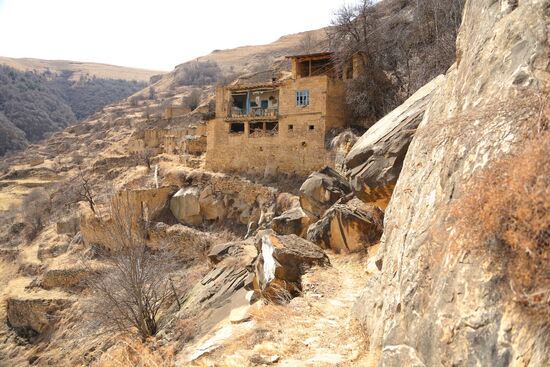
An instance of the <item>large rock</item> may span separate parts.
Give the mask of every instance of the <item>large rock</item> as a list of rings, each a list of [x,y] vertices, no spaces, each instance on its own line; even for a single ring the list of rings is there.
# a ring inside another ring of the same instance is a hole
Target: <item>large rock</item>
[[[170,209],[174,216],[182,223],[190,225],[197,225],[201,224],[203,219],[201,215],[201,211],[199,199],[200,192],[197,187],[188,187],[181,189],[174,194],[170,200]]]
[[[6,311],[8,324],[20,335],[31,339],[44,332],[54,324],[56,319],[56,313],[71,305],[72,301],[65,299],[18,298],[8,298]]]
[[[293,234],[283,236],[275,234],[272,230],[259,231],[256,237],[256,244],[259,254],[255,268],[254,288],[266,299],[279,303],[283,303],[298,295],[301,291],[301,277],[305,270],[315,265],[325,266],[330,264],[328,257],[318,246]]]
[[[231,302],[234,295],[238,292],[243,292],[242,301],[245,302],[245,286],[252,287],[253,271],[253,264],[257,254],[254,244],[250,242],[245,241],[241,242],[236,242],[215,246],[209,254],[209,257],[215,265],[213,269],[207,274],[202,279],[199,283],[192,288],[185,300],[184,308],[191,313],[195,313],[201,310],[219,308]]]
[[[305,237],[307,229],[311,222],[310,216],[309,218],[300,207],[297,207],[286,211],[279,216],[272,219],[271,224],[274,231],[280,234],[285,235],[294,234],[301,237]]]
[[[487,0],[467,0],[457,44],[457,62],[449,71],[445,82],[436,92],[410,146],[385,216],[385,226],[380,251],[383,266],[380,275],[371,278],[355,308],[356,314],[364,324],[370,340],[370,352],[380,356],[379,366],[417,365],[422,366],[550,366],[548,316],[540,317],[541,307],[548,309],[548,304],[530,307],[517,302],[506,263],[511,252],[494,251],[503,247],[496,241],[479,242],[468,239],[468,229],[457,225],[450,209],[459,202],[482,169],[525,144],[525,137],[538,134],[542,121],[550,119],[548,109],[544,110],[542,101],[547,101],[550,84],[550,2],[545,0],[499,1]]]
[[[428,104],[434,92],[444,81],[444,76],[438,76],[415,93],[401,105],[380,120],[361,136],[345,158],[345,170],[356,196],[367,202],[377,202],[382,208],[386,206],[401,170],[404,158],[415,131],[422,119]]]
[[[362,250],[378,242],[382,234],[383,218],[384,214],[379,208],[373,205],[365,204],[358,199],[354,199],[344,204],[336,204],[327,211],[322,219],[310,226],[307,232],[307,239],[324,248],[329,248],[337,252],[352,252]]]
[[[210,186],[207,186],[200,194],[199,199],[200,211],[205,220],[220,220],[224,219],[227,215],[227,210],[222,195],[214,195]]]
[[[347,194],[351,193],[351,189],[346,179],[333,169],[326,167],[319,171],[312,173],[300,187],[300,204],[305,213],[313,217],[320,218],[324,213],[329,208],[338,200]]]
[[[217,264],[227,258],[240,258],[253,259],[257,254],[257,252],[252,239],[243,241],[232,242],[215,245],[208,253],[208,257],[213,264]]]

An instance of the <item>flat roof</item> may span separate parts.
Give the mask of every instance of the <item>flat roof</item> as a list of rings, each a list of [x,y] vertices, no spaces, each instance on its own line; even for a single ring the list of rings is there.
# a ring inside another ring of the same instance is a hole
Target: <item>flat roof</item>
[[[319,58],[330,57],[335,53],[333,52],[318,52],[320,53],[305,54],[293,55],[289,55],[285,57],[287,58]]]
[[[280,85],[281,84],[277,81],[273,82],[263,83],[247,83],[231,85],[226,86],[225,88],[230,91],[247,91],[257,89],[268,90],[272,90],[277,89]]]

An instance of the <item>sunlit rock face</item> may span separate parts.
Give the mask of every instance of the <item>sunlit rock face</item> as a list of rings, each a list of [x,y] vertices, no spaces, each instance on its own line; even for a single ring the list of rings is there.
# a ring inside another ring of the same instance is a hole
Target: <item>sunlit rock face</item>
[[[514,301],[504,266],[490,251],[491,244],[477,243],[479,251],[472,251],[471,243],[461,240],[449,209],[463,195],[476,174],[523,143],[526,136],[534,136],[540,128],[541,100],[547,100],[550,83],[550,0],[503,1],[487,0],[468,0],[457,44],[457,62],[447,73],[445,82],[436,91],[410,145],[386,213],[380,256],[382,263],[382,273],[371,278],[355,308],[356,314],[370,335],[370,350],[379,356],[379,366],[467,366],[471,365],[496,366],[535,366],[550,365],[549,333]]]

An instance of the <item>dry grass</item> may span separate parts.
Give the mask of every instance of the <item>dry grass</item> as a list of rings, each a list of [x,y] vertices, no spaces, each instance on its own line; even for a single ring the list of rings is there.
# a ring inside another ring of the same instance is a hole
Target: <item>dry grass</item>
[[[458,218],[458,232],[464,234],[466,242],[475,247],[478,243],[476,250],[489,252],[503,267],[509,280],[509,289],[517,303],[535,310],[537,314],[548,320],[550,315],[550,132],[544,132],[536,138],[530,140],[518,151],[496,162],[481,172],[465,190],[466,194],[457,201],[451,213]]]
[[[141,343],[136,340],[128,338],[124,338],[102,355],[99,361],[92,366],[101,367],[168,367],[174,365],[174,358],[175,351],[169,347],[159,347],[155,345],[154,341],[147,343]]]

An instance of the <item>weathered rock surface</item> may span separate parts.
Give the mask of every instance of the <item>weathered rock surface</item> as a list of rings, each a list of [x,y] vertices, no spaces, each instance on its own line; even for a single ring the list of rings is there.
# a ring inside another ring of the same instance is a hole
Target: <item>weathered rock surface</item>
[[[531,317],[529,312],[515,303],[504,268],[489,250],[489,243],[471,244],[453,235],[458,229],[449,214],[450,207],[481,169],[521,144],[524,136],[536,134],[542,114],[541,100],[547,100],[550,83],[550,2],[546,0],[505,1],[483,0],[468,0],[457,44],[457,64],[449,70],[443,85],[437,90],[411,143],[386,214],[381,248],[382,268],[380,275],[371,278],[355,308],[369,335],[371,352],[380,354],[380,366],[416,365],[421,366],[537,366],[550,365],[550,334]],[[474,245],[481,249],[474,254],[470,249]]]
[[[279,234],[284,235],[294,234],[301,237],[306,237],[307,229],[311,222],[311,220],[304,212],[300,207],[297,207],[286,211],[279,216],[272,219],[271,224],[273,230]]]
[[[225,218],[227,214],[226,207],[222,195],[214,195],[210,186],[208,186],[201,192],[199,198],[200,212],[204,219],[209,220],[220,220]]]
[[[248,285],[251,286],[253,270],[253,262],[257,255],[255,246],[250,242],[243,241],[243,242],[234,242],[214,247],[209,254],[209,258],[215,263],[215,267],[195,286],[191,290],[185,301],[185,308],[193,312],[203,309],[210,308],[218,308],[229,302],[231,297]],[[244,293],[241,299],[245,300]]]
[[[254,289],[260,293],[263,297],[271,301],[281,303],[288,301],[293,297],[298,295],[301,290],[301,277],[305,270],[315,265],[326,266],[330,264],[328,257],[318,246],[293,234],[289,235],[278,235],[271,230],[259,231],[256,237],[256,244],[259,254],[255,267]]]
[[[208,257],[213,264],[217,264],[227,258],[245,258],[250,259],[254,258],[257,254],[252,238],[248,240],[236,242],[231,242],[217,245],[212,248],[208,254]]]
[[[313,217],[320,218],[337,200],[351,192],[351,189],[346,179],[333,169],[326,167],[319,171],[312,173],[300,187],[300,204],[305,213]]]
[[[182,223],[190,225],[198,225],[202,223],[201,209],[199,199],[200,192],[198,188],[194,187],[186,187],[188,188],[183,188],[174,194],[170,200],[170,209],[174,216]]]
[[[311,225],[307,232],[307,239],[323,248],[329,248],[339,252],[350,252],[362,250],[378,242],[382,234],[383,218],[384,214],[379,208],[373,205],[366,204],[357,199],[353,199],[345,204],[336,204],[327,211],[321,220]]]
[[[444,81],[444,76],[438,76],[415,93],[401,105],[380,120],[361,136],[345,158],[345,170],[356,196],[367,202],[378,202],[380,206],[385,207],[390,199],[393,188],[399,176],[406,153],[414,134],[435,91]]]
[[[44,273],[40,282],[40,286],[45,289],[50,289],[58,287],[64,288],[76,286],[89,275],[88,270],[81,268],[66,268],[64,269],[49,269]]]
[[[30,338],[37,336],[43,332],[55,322],[55,314],[59,311],[71,305],[72,301],[65,299],[45,299],[9,298],[7,301],[7,319],[9,326],[13,328],[19,334],[25,337]]]

